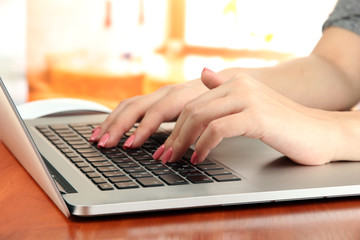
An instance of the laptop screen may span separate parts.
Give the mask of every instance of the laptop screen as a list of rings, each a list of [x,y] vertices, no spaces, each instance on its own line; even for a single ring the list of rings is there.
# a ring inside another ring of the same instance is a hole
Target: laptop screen
[[[1,78],[0,79],[0,116],[1,121],[0,128],[0,138],[17,159],[40,186],[66,216],[70,216],[69,211],[60,193],[50,175],[50,174],[41,158],[40,154],[32,139],[11,98]]]

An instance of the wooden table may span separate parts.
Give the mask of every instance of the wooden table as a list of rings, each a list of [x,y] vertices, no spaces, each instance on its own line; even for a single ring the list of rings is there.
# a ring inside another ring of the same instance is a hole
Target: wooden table
[[[0,144],[0,239],[143,239],[348,239],[360,239],[360,197],[276,203],[259,204],[216,208],[197,209],[181,211],[159,212],[130,215],[89,218],[66,218],[31,178],[1,141]]]

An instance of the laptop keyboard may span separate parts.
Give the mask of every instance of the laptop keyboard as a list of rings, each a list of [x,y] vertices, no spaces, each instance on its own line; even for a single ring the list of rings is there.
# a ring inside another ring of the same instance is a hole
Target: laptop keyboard
[[[140,187],[154,187],[193,184],[235,181],[242,180],[237,175],[220,165],[207,159],[204,162],[194,165],[190,162],[191,150],[179,161],[175,163],[162,164],[161,161],[152,159],[152,155],[157,149],[166,139],[168,135],[165,133],[155,133],[145,142],[141,148],[124,150],[122,147],[124,143],[134,130],[136,126],[123,136],[116,147],[112,148],[98,148],[88,140],[92,134],[92,130],[99,124],[72,124],[68,125],[60,125],[38,126],[37,129],[79,169],[85,175],[101,190],[107,191],[109,190],[139,188]]]

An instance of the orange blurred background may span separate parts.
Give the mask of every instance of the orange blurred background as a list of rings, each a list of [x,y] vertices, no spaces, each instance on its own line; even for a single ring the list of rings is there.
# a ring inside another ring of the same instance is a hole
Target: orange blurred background
[[[6,0],[0,3],[0,11],[13,12],[11,16],[18,25],[25,27],[19,36],[25,43],[24,54],[16,57],[25,59],[24,79],[28,85],[26,101],[60,97],[78,98],[91,100],[113,108],[123,99],[152,92],[164,85],[176,83],[198,78],[203,68],[207,67],[216,71],[229,67],[252,67],[269,66],[294,57],[308,54],[321,35],[321,26],[336,2],[335,0],[298,0],[294,1],[278,0],[201,0],[194,1],[184,0],[61,0]],[[14,51],[7,53],[0,50],[0,63],[3,55],[11,55]],[[8,27],[1,24],[1,20],[6,21],[0,15],[0,30]],[[9,44],[20,44],[9,39]],[[4,72],[4,65],[0,66],[0,72]],[[23,7],[23,12],[19,11],[19,6]],[[2,77],[11,80],[11,76]]]

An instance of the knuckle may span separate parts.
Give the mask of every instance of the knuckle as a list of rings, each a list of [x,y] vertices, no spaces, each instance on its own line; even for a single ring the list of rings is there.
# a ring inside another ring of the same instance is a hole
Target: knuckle
[[[267,121],[266,116],[264,113],[257,108],[252,108],[247,110],[248,113],[253,122],[256,123],[257,126],[263,126],[266,121]]]
[[[171,96],[178,95],[184,88],[185,87],[180,84],[176,84],[172,85],[167,85],[160,88],[159,91],[163,91],[166,92],[167,95]]]
[[[210,136],[217,136],[221,135],[221,134],[223,127],[223,123],[222,125],[221,121],[215,121],[217,120],[213,121],[209,123],[207,128],[210,132]]]
[[[123,124],[120,123],[120,121],[114,121],[108,128],[108,132],[120,134],[122,134],[128,130],[124,128]]]
[[[186,115],[195,121],[197,121],[201,120],[201,118],[203,111],[204,107],[202,105],[193,103],[194,102],[189,102],[191,103],[186,104],[184,108]]]
[[[256,90],[258,86],[258,82],[252,78],[246,75],[242,74],[236,74],[233,78],[231,82],[234,86],[236,88],[244,89],[245,91],[256,92]]]

